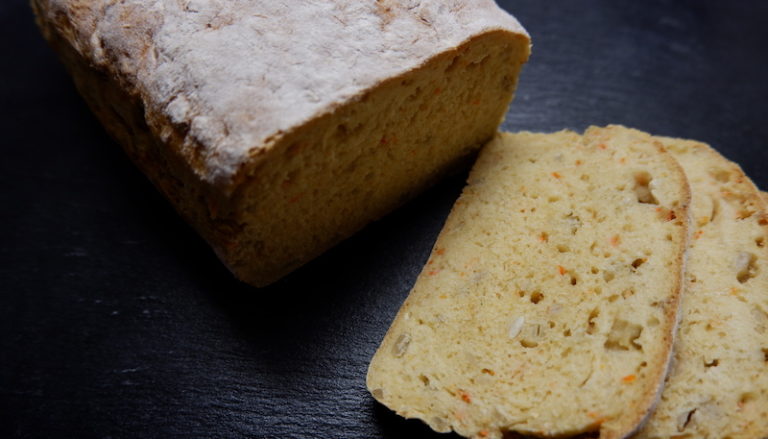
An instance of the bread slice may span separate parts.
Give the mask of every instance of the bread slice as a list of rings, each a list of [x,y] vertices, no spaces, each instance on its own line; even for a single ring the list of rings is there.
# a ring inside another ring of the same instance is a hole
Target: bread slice
[[[454,431],[469,438],[500,438],[507,431],[543,437],[562,437],[597,431],[602,439],[625,437],[635,430],[653,406],[666,373],[676,321],[688,228],[689,191],[685,175],[673,158],[658,145],[622,127],[589,128],[583,136],[565,130],[554,134],[500,134],[484,148],[434,247],[429,260],[371,362],[366,386],[377,400],[404,417],[421,419],[438,432]]]
[[[658,138],[678,160],[687,174],[692,190],[693,237],[688,255],[685,294],[682,301],[682,318],[676,344],[673,365],[657,409],[637,438],[642,439],[724,439],[762,439],[768,437],[768,216],[759,191],[736,164],[729,161],[705,144],[681,139]]]
[[[228,267],[242,280],[260,286],[274,281],[410,198],[492,138],[507,109],[521,68],[530,53],[530,38],[518,22],[490,0],[446,4],[441,0],[340,2],[329,0],[297,0],[289,3],[266,0],[198,1],[154,0],[97,1],[89,0],[32,0],[39,26],[72,75],[76,85],[98,118],[181,214],[201,233]]]

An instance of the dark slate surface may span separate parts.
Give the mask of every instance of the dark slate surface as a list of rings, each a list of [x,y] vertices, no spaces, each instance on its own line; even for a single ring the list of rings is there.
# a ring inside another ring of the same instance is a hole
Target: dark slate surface
[[[0,169],[0,437],[136,437],[379,438],[438,437],[417,421],[404,421],[377,404],[365,392],[366,365],[413,282],[461,186],[464,175],[452,178],[272,287],[259,291],[235,282],[197,235],[180,219],[102,130],[76,93],[64,71],[35,29],[28,6],[21,0],[4,0],[0,6],[0,77],[2,152]],[[768,2],[679,0],[620,1],[522,0],[503,2],[531,32],[535,51],[520,83],[518,96],[503,127],[512,130],[582,129],[591,124],[622,123],[655,133],[704,140],[741,164],[757,183],[768,188],[768,85]]]

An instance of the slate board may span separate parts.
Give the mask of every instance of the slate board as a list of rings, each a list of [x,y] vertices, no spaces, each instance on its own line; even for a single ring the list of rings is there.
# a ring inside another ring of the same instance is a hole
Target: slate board
[[[1,74],[0,245],[0,437],[87,437],[424,438],[439,437],[417,421],[404,421],[375,403],[364,388],[366,365],[419,271],[466,175],[448,180],[269,289],[257,290],[236,282],[197,235],[174,212],[103,131],[74,90],[69,78],[35,29],[30,9],[23,0],[5,0],[0,7]],[[521,0],[501,2],[529,29],[534,41],[533,55],[522,76],[518,94],[503,127],[508,130],[582,129],[591,124],[621,123],[658,134],[693,138],[711,143],[726,156],[740,163],[759,185],[768,188],[768,84],[768,3],[759,1],[672,0],[626,1]]]

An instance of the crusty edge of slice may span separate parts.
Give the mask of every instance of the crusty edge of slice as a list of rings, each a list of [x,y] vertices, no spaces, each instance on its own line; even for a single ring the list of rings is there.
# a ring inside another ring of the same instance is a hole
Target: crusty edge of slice
[[[665,340],[666,357],[664,361],[664,367],[659,368],[656,381],[657,385],[648,394],[643,403],[647,407],[645,411],[636,413],[631,416],[624,416],[618,425],[622,428],[617,431],[604,431],[601,426],[599,439],[622,439],[629,438],[641,430],[653,413],[661,398],[666,379],[671,369],[671,363],[674,353],[673,348],[682,315],[680,308],[680,303],[683,292],[687,251],[691,234],[691,218],[690,206],[692,194],[684,169],[674,157],[657,138],[647,133],[620,125],[609,125],[605,128],[617,128],[631,132],[640,138],[651,142],[667,161],[682,174],[685,180],[685,193],[683,197],[683,202],[680,207],[686,211],[686,234],[680,245],[678,253],[679,257],[675,263],[679,268],[679,274],[676,279],[673,295],[674,305],[667,310],[675,316],[667,316],[673,321],[669,339]],[[588,130],[595,127],[591,127],[585,131],[585,136]],[[630,417],[632,421],[626,422]]]

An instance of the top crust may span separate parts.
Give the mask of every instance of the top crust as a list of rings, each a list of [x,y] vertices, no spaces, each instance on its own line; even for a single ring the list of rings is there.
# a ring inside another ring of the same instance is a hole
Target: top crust
[[[251,166],[284,134],[352,99],[358,99],[385,79],[417,68],[436,54],[455,48],[473,36],[498,29],[529,38],[519,23],[490,0],[463,1],[459,0],[384,0],[368,1],[296,0],[290,4],[268,0],[32,0],[45,33],[57,32],[96,66],[118,78],[128,92],[139,96],[145,106],[147,119],[155,134],[167,141],[175,130],[182,133],[181,151],[200,177],[230,193],[246,163]]]

